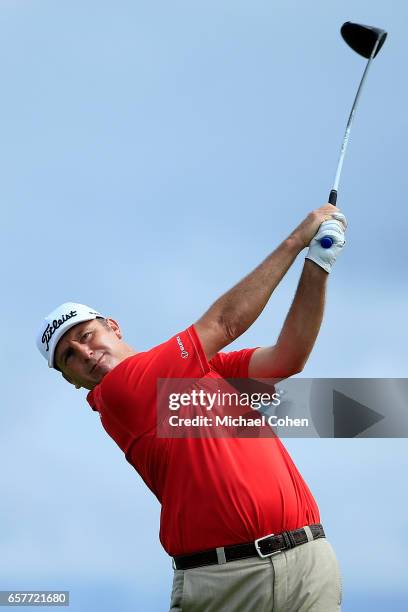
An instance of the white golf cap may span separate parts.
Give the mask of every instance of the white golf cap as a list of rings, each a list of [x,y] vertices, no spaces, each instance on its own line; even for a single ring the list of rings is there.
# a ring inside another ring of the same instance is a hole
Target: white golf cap
[[[59,306],[46,316],[41,325],[37,338],[37,346],[41,353],[47,360],[50,368],[54,367],[54,353],[58,342],[65,333],[72,327],[80,323],[100,317],[105,318],[101,314],[88,306],[77,303],[67,302]]]

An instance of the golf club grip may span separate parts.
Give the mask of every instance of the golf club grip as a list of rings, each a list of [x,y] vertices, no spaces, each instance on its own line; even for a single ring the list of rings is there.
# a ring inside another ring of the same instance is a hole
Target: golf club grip
[[[328,203],[329,203],[335,206],[337,201],[337,190],[332,189],[329,196]]]

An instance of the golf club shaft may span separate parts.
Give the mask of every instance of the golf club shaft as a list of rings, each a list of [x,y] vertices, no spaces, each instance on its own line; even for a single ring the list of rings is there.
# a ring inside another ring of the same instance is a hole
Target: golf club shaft
[[[348,143],[352,125],[357,106],[360,96],[369,68],[374,57],[380,40],[378,39],[368,60],[354,100],[354,102],[349,116],[345,133],[343,140],[341,149],[336,173],[334,183],[329,196],[329,203],[336,205],[338,188],[345,155]]]

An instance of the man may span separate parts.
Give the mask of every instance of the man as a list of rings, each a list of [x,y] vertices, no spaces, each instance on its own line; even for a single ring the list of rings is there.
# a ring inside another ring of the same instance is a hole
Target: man
[[[81,304],[65,303],[46,316],[36,341],[49,366],[60,371],[65,379],[76,387],[89,389],[87,401],[100,415],[105,430],[114,439],[162,505],[160,532],[161,543],[173,560],[174,574],[171,610],[193,612],[259,612],[263,611],[330,612],[339,609],[341,598],[340,573],[335,555],[324,535],[316,502],[278,437],[256,438],[165,438],[157,436],[157,379],[198,379],[205,381],[232,378],[286,378],[302,370],[315,342],[322,320],[328,274],[344,244],[345,218],[336,207],[327,204],[311,213],[265,261],[213,304],[195,324],[149,351],[137,352],[124,341],[118,323]],[[247,330],[261,313],[272,293],[300,252],[310,245],[295,297],[275,345],[226,353],[220,351]],[[332,236],[333,245],[325,250],[320,243],[322,235]]]

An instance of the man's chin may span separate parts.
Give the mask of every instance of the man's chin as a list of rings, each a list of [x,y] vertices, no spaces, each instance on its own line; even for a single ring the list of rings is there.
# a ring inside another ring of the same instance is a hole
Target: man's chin
[[[112,368],[108,369],[106,369],[99,371],[98,372],[94,378],[94,381],[98,384],[101,382],[105,375],[109,373],[109,372]]]
[[[93,376],[91,380],[86,381],[86,383],[82,383],[83,387],[89,390],[93,390],[98,384],[100,384],[105,375],[109,372],[107,371],[105,372],[98,372],[98,375]]]
[[[94,368],[91,374],[90,373],[91,380],[89,381],[92,387],[100,383],[106,374],[113,370],[117,364],[113,362],[112,357],[104,355],[98,364]]]
[[[112,364],[107,363],[103,363],[103,364],[96,366],[93,379],[97,381],[96,385],[97,384],[99,384],[105,375],[109,373],[114,367]]]

